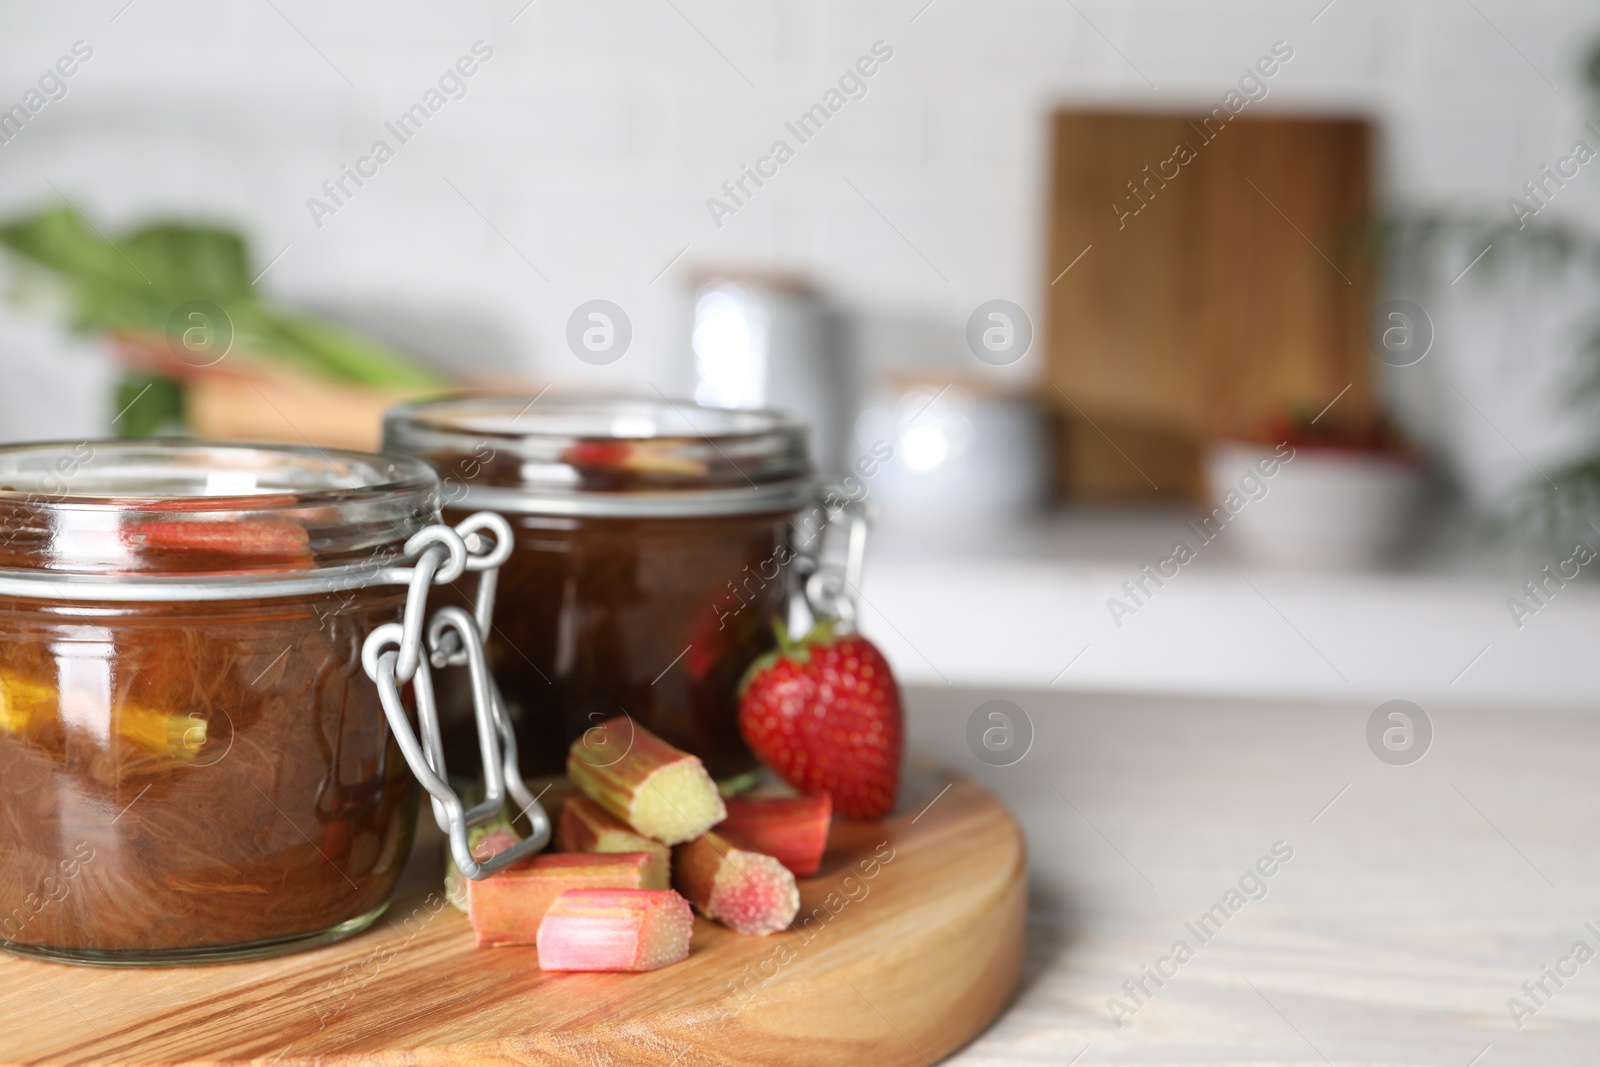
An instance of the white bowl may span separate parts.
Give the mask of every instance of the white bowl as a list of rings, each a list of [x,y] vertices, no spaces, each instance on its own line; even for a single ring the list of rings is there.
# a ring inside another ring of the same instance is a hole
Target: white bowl
[[[1213,504],[1210,527],[1225,526],[1230,540],[1247,559],[1277,565],[1347,569],[1374,567],[1391,560],[1402,543],[1414,517],[1422,480],[1417,466],[1388,456],[1284,445],[1273,447],[1224,440],[1209,448],[1205,463]]]

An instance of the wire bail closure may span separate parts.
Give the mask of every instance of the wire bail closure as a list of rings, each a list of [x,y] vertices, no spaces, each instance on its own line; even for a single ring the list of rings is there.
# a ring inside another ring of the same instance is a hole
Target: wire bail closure
[[[800,574],[803,579],[803,591],[807,605],[815,618],[837,620],[845,630],[854,630],[859,617],[858,600],[869,530],[875,517],[866,498],[854,499],[846,495],[841,484],[828,484],[820,487],[817,494],[818,503],[826,518],[807,546],[799,552]],[[844,521],[844,550],[842,561],[837,551],[829,552],[829,542],[841,540],[828,535],[838,527],[841,516]]]
[[[409,586],[401,622],[379,625],[364,641],[361,662],[376,685],[385,715],[411,771],[429,794],[436,822],[447,836],[453,861],[464,875],[476,881],[545,848],[551,833],[549,818],[521,778],[516,743],[501,694],[487,668],[482,639],[492,616],[499,567],[509,557],[513,544],[510,524],[499,514],[479,511],[453,527],[439,523],[415,533],[405,544],[404,559],[414,560],[410,569],[396,572]],[[469,809],[448,783],[432,670],[464,666],[469,674],[484,780],[484,799]],[[508,791],[532,826],[530,837],[482,862],[470,854],[469,831],[501,815]],[[452,605],[427,612],[429,587],[453,583],[469,570],[481,574],[473,613]],[[413,730],[401,694],[401,687],[412,682],[421,739]]]

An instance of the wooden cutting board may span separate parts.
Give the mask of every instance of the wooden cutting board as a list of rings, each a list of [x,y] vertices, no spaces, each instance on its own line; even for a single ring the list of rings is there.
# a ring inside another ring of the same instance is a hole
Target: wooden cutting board
[[[662,1064],[925,1065],[943,1057],[980,1031],[1010,999],[1022,967],[1027,864],[1020,829],[1004,806],[972,780],[929,769],[912,769],[895,816],[879,825],[835,823],[822,872],[801,882],[802,907],[794,929],[771,937],[744,937],[699,919],[687,962],[641,975],[543,974],[532,947],[477,950],[464,915],[428,900],[440,873],[438,839],[421,842],[394,907],[371,930],[340,944],[275,960],[185,968],[98,970],[0,955],[0,1002],[7,1006],[0,1034],[0,1063],[344,1065]]]

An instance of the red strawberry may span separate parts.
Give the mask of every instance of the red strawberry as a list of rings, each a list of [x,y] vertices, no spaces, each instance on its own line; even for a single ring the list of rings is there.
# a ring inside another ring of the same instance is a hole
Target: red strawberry
[[[857,633],[837,633],[833,622],[822,622],[798,642],[791,641],[781,623],[776,624],[780,647],[754,662],[741,687],[739,722],[742,735],[757,756],[790,784],[808,794],[830,794],[837,813],[850,820],[879,820],[892,809],[899,781],[903,741],[901,697],[888,663],[877,648]]]

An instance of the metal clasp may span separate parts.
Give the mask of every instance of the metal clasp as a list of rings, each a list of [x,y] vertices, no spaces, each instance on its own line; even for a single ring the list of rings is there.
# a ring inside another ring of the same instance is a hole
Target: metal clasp
[[[863,573],[868,533],[874,517],[866,497],[856,499],[845,495],[840,486],[824,485],[818,491],[818,503],[827,519],[799,554],[799,573],[803,579],[803,591],[808,608],[816,619],[835,619],[846,629],[854,629],[859,616],[857,601]],[[829,536],[838,527],[841,515],[845,521],[843,539]],[[830,549],[830,542],[837,544],[843,540],[842,559],[838,549]]]
[[[447,836],[454,863],[468,879],[481,879],[545,847],[551,832],[548,817],[520,776],[517,748],[504,703],[486,664],[482,636],[491,620],[498,569],[512,551],[512,532],[508,521],[496,514],[480,511],[454,527],[441,524],[422,529],[407,542],[403,558],[414,561],[410,569],[396,573],[409,587],[401,622],[381,625],[366,638],[362,653],[363,667],[377,686],[385,715],[410,769],[429,794],[436,822]],[[484,799],[469,809],[448,783],[431,670],[465,666],[469,675],[484,778]],[[467,832],[501,815],[508,791],[532,826],[530,837],[485,861],[472,856]],[[428,588],[453,582],[468,570],[481,574],[473,613],[451,605],[427,614]],[[421,738],[413,731],[401,695],[401,686],[412,681]]]

